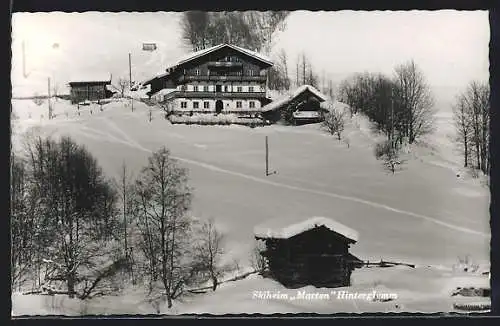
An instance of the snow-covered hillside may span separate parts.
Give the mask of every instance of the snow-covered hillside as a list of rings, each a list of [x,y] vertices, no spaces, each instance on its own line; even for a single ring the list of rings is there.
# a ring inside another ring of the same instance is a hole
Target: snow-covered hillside
[[[122,162],[126,161],[131,170],[137,171],[145,164],[150,153],[165,144],[182,164],[189,168],[189,183],[195,189],[191,214],[201,218],[214,217],[226,235],[226,261],[239,261],[242,266],[248,266],[249,254],[254,243],[252,230],[257,225],[277,217],[294,220],[316,216],[332,218],[359,233],[359,242],[352,246],[353,255],[365,260],[393,260],[424,265],[452,266],[460,256],[469,254],[476,262],[487,265],[489,261],[489,193],[487,188],[466,178],[457,178],[454,170],[444,165],[449,143],[436,133],[433,147],[421,148],[423,153],[409,160],[402,171],[393,175],[385,173],[380,162],[373,157],[373,145],[376,141],[368,122],[363,116],[356,116],[346,126],[345,137],[349,138],[350,146],[322,132],[317,124],[293,127],[275,125],[261,128],[171,125],[159,109],[136,101],[132,112],[129,100],[113,101],[100,107],[95,105],[80,107],[80,116],[75,106],[63,101],[53,104],[56,116],[53,120],[40,119],[38,115],[47,110],[46,102],[38,106],[30,100],[13,100],[13,111],[19,139],[22,131],[35,126],[37,134],[54,136],[69,135],[89,149],[97,158],[105,173],[112,177],[117,176]],[[219,293],[233,297],[231,307],[236,310],[247,307],[250,288],[275,289],[267,280],[248,279]],[[263,305],[248,307],[266,311],[351,311],[353,304],[349,302],[341,305],[274,305],[265,310]],[[211,299],[202,297],[191,305],[174,305],[181,311],[222,311],[211,304]],[[269,138],[270,169],[278,172],[274,175],[265,177],[264,136]],[[398,276],[400,290],[412,286]],[[417,308],[428,303],[427,309],[435,309],[424,297]],[[442,127],[442,134],[447,135],[451,129]],[[153,108],[153,121],[149,121],[149,110]],[[132,300],[129,295],[115,300]],[[136,301],[128,307],[140,306]],[[376,306],[386,311],[388,306]],[[433,273],[422,276],[432,278]]]

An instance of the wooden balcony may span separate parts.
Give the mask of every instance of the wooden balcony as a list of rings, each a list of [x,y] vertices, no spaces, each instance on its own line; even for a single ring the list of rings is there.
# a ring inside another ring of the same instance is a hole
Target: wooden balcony
[[[217,82],[226,81],[236,81],[247,82],[251,81],[256,82],[267,82],[267,76],[247,76],[243,75],[239,76],[227,75],[228,76],[206,75],[182,75],[178,78],[178,82],[180,83],[196,81],[213,81]]]
[[[239,62],[226,62],[212,61],[207,63],[209,67],[224,68],[241,68],[243,65],[243,63]]]

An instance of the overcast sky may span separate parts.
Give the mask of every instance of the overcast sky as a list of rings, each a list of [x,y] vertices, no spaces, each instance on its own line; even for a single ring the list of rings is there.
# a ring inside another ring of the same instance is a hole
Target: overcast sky
[[[489,65],[488,57],[489,27],[487,11],[390,11],[368,12],[356,11],[318,12],[296,11],[288,17],[286,30],[277,36],[275,49],[285,48],[291,61],[295,60],[298,54],[305,50],[318,71],[324,71],[338,82],[353,72],[370,71],[391,74],[395,65],[413,59],[422,69],[440,97],[446,98],[464,86],[472,79],[487,80]],[[165,65],[186,52],[186,48],[181,46],[178,13],[92,13],[15,13],[13,17],[13,66],[12,77],[14,93],[37,87],[49,75],[63,83],[74,77],[85,74],[112,73],[114,77],[128,73],[128,52],[132,53],[134,77],[138,79],[163,71]],[[142,42],[155,41],[160,45],[158,51],[151,53],[141,51]],[[32,74],[23,79],[21,46],[24,39],[26,50],[26,71]]]

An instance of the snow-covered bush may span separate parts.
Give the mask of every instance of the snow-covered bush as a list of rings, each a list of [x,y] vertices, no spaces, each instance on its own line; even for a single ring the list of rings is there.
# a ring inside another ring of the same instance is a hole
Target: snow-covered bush
[[[235,124],[244,125],[252,127],[261,126],[266,124],[262,119],[258,118],[243,118],[236,115],[230,114],[221,114],[217,115],[209,114],[193,114],[192,116],[186,115],[179,116],[175,115],[166,116],[166,118],[170,120],[171,123],[187,124],[212,125],[226,125]]]
[[[463,257],[457,257],[458,262],[453,265],[453,269],[454,271],[467,272],[473,273],[477,272],[480,266],[472,261],[468,254]]]
[[[390,141],[386,140],[385,141],[377,143],[374,148],[374,154],[377,160],[382,160],[383,162],[384,168],[390,171],[394,174],[396,170],[396,167],[401,166],[405,161],[400,159],[400,150],[395,142]]]
[[[341,140],[341,136],[344,130],[344,112],[339,110],[332,110],[324,115],[324,118],[321,125],[323,129],[332,135],[336,135],[339,141]]]
[[[265,250],[265,244],[261,241],[256,241],[254,246],[250,254],[250,263],[253,269],[259,273],[261,274],[264,273],[267,268],[267,260],[263,253]]]

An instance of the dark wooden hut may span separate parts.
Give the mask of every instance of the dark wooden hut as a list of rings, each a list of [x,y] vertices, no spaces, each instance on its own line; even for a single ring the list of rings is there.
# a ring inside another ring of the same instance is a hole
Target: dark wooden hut
[[[351,274],[354,268],[362,265],[362,261],[349,253],[350,245],[356,243],[358,238],[357,232],[333,220],[322,217],[314,217],[291,225],[284,220],[271,221],[255,228],[255,239],[265,241],[265,249],[260,253],[267,259],[268,269],[272,277],[287,287],[294,288],[312,284],[317,287],[330,287],[349,286]]]
[[[70,90],[70,96],[72,104],[79,103],[85,101],[98,101],[112,96],[113,92],[109,89],[109,85],[111,85],[111,76],[109,79],[105,78],[94,78],[90,77],[84,79],[76,80],[69,82]]]
[[[294,124],[315,123],[321,121],[326,110],[321,107],[321,103],[327,102],[327,97],[311,85],[304,85],[299,87],[291,93],[283,96],[269,103],[262,107],[262,113],[264,118],[274,123],[283,120],[290,120],[287,122],[293,122]]]

